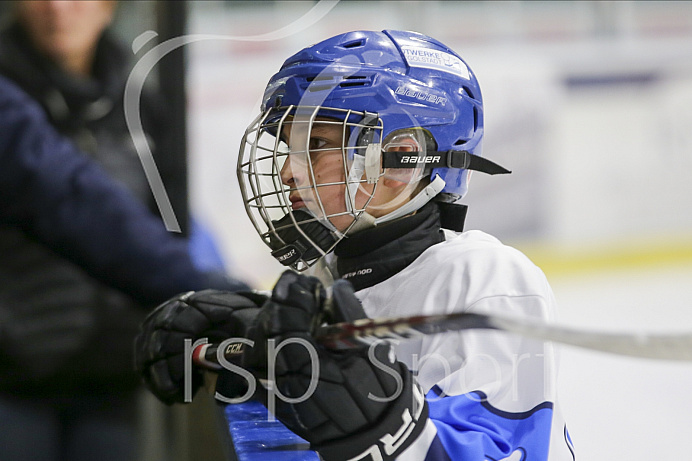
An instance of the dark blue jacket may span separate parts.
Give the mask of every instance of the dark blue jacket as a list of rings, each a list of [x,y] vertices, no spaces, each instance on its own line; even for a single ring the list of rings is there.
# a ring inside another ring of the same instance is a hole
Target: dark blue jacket
[[[146,303],[157,303],[183,291],[212,287],[231,289],[246,288],[241,282],[199,272],[194,267],[189,255],[187,241],[167,232],[160,218],[153,215],[121,185],[113,181],[95,162],[79,152],[73,144],[56,133],[37,104],[10,81],[0,75],[0,223],[17,226],[58,253],[77,263],[98,279]]]

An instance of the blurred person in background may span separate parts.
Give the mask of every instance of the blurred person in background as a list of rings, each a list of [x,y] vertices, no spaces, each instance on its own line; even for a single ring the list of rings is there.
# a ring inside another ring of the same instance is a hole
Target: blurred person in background
[[[247,284],[218,271],[201,271],[193,264],[186,240],[168,232],[160,218],[154,215],[124,186],[109,176],[98,163],[82,152],[68,139],[56,132],[47,120],[40,106],[10,80],[0,75],[0,165],[0,226],[21,230],[34,241],[40,242],[52,251],[65,257],[103,283],[125,292],[144,305],[157,304],[183,289],[210,287],[228,291],[247,290]],[[0,304],[0,344],[4,345],[11,327],[6,305]]]
[[[15,333],[3,339],[6,347],[11,337],[18,342],[9,349],[23,352],[22,361],[5,353],[0,354],[0,458],[4,460],[72,459],[129,460],[135,458],[136,434],[136,393],[140,382],[133,371],[132,342],[138,327],[151,305],[104,284],[90,273],[50,247],[25,228],[0,224],[0,305],[5,329]],[[0,32],[0,73],[16,83],[41,105],[49,122],[101,165],[107,174],[126,187],[155,213],[155,203],[124,118],[123,95],[130,67],[126,49],[117,42],[109,30],[118,2],[114,1],[13,1],[10,20]],[[166,154],[159,151],[166,134],[165,110],[154,93],[145,92],[140,103],[143,128],[156,159]],[[208,235],[191,235],[188,251],[199,269],[224,271],[223,264]],[[193,242],[211,243],[211,247],[196,247]],[[4,126],[12,117],[3,117]],[[73,200],[68,191],[65,200]]]

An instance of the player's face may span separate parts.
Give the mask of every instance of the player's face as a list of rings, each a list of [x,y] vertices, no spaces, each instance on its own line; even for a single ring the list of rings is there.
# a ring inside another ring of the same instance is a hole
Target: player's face
[[[306,207],[317,217],[327,217],[338,230],[345,231],[353,221],[354,217],[346,210],[346,181],[347,173],[345,154],[341,149],[344,135],[342,122],[319,118],[313,124],[312,130],[307,130],[307,124],[294,123],[285,125],[282,134],[282,139],[289,147],[290,153],[281,170],[281,179],[283,184],[291,188],[289,198],[293,210]],[[412,188],[410,184],[384,177],[379,182],[373,198],[367,201],[373,193],[374,185],[361,183],[356,194],[355,207],[360,210],[368,203],[366,211],[374,217],[380,217],[394,210],[410,199]]]
[[[306,124],[298,123],[287,123],[283,129],[282,138],[289,147],[290,153],[281,171],[281,179],[283,184],[291,188],[289,196],[293,210],[306,207],[315,215],[319,217],[327,216],[337,229],[345,230],[354,219],[346,213],[345,194],[345,182],[346,174],[342,152],[342,128],[339,122],[317,119],[309,131]]]

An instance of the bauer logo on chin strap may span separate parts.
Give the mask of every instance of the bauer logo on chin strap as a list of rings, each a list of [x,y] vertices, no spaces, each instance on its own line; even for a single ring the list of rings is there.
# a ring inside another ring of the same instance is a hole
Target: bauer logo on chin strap
[[[503,167],[485,158],[470,153],[464,150],[459,151],[449,150],[450,151],[416,152],[394,151],[382,152],[382,162],[383,168],[403,168],[422,167],[426,170],[431,170],[434,168],[453,168],[474,170],[492,175],[497,174],[508,174],[512,172]]]

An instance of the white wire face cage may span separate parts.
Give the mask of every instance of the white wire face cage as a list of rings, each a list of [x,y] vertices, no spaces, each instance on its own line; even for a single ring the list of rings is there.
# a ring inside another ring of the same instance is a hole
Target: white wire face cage
[[[376,114],[319,106],[289,106],[267,110],[256,118],[247,129],[241,142],[237,168],[237,173],[245,209],[257,232],[279,262],[300,271],[305,270],[334,249],[336,245],[354,225],[372,199],[382,170],[380,164],[382,121]]]

